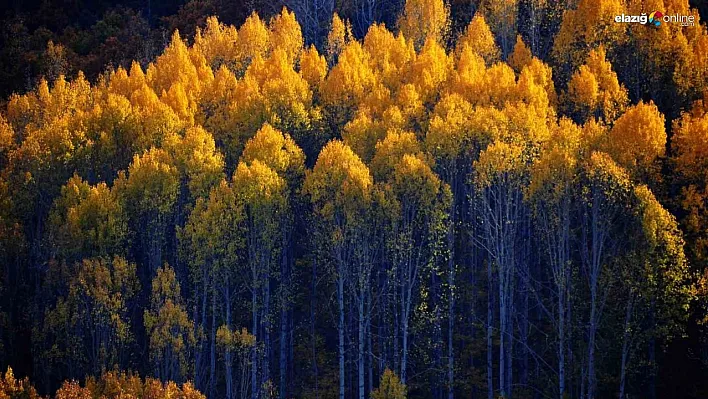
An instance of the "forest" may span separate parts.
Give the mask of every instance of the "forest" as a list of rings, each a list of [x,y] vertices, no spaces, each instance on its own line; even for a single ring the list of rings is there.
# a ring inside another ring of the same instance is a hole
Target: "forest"
[[[88,2],[9,1],[0,30],[0,371],[0,399],[238,399],[671,398],[708,397],[708,55],[707,4],[680,0],[306,0],[229,2],[225,0]],[[618,22],[618,16],[644,16],[646,23]]]

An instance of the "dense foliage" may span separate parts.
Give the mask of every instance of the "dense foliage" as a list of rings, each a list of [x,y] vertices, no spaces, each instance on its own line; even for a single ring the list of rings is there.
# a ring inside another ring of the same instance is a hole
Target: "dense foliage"
[[[708,86],[708,36],[705,26],[614,24],[614,15],[657,9],[701,18],[686,0],[489,1],[474,5],[463,25],[444,0],[406,0],[392,30],[372,13],[371,20],[351,20],[329,12],[325,27],[314,26],[309,2],[295,2],[267,19],[254,12],[237,28],[209,16],[187,41],[175,30],[162,54],[92,76],[56,69],[27,93],[10,95],[0,118],[0,366],[12,366],[0,381],[0,398],[38,397],[50,393],[59,398],[309,398],[598,397],[700,397],[707,394],[708,350]],[[12,369],[33,381],[15,379]]]

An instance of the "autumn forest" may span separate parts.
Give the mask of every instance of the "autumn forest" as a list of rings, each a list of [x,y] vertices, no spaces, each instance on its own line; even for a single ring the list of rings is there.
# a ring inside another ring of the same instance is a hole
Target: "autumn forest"
[[[708,54],[707,7],[699,0],[306,0],[231,2],[222,0],[90,2],[9,2],[0,31],[0,399],[179,399],[630,398],[704,398],[708,396]],[[622,16],[651,15],[644,23],[621,22]],[[663,16],[689,16],[693,24],[673,22]]]

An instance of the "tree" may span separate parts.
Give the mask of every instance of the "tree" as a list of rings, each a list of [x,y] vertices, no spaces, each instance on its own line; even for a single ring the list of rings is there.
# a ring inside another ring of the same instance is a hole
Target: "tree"
[[[437,177],[422,158],[409,154],[404,154],[399,157],[387,182],[391,189],[396,211],[392,224],[391,262],[394,268],[393,272],[397,279],[394,283],[398,292],[400,307],[399,323],[401,331],[396,333],[396,337],[401,337],[401,349],[400,372],[402,384],[406,384],[409,346],[409,325],[412,313],[419,301],[414,297],[419,290],[418,286],[424,266],[434,264],[439,261],[437,251],[447,232],[446,219],[451,194],[448,187]]]
[[[51,256],[56,256],[70,263],[85,258],[116,255],[123,253],[127,243],[128,233],[127,218],[116,195],[104,182],[92,187],[75,174],[62,188],[60,197],[56,199],[49,217],[49,237],[55,252]]]
[[[179,173],[173,162],[172,157],[163,149],[153,148],[140,155],[135,155],[126,175],[120,175],[114,186],[123,203],[124,208],[129,216],[131,228],[139,236],[141,253],[146,268],[144,273],[149,279],[153,276],[163,261],[163,250],[168,232],[169,225],[174,214],[179,190]]]
[[[466,46],[483,59],[487,67],[488,67],[499,61],[501,58],[500,50],[490,29],[484,17],[481,13],[477,13],[466,28],[464,35],[457,39],[455,51],[459,58]]]
[[[475,180],[484,232],[480,243],[490,256],[488,268],[494,269],[498,286],[499,314],[499,382],[500,396],[505,397],[511,395],[512,377],[512,352],[513,344],[512,337],[513,325],[512,307],[515,282],[514,273],[519,252],[517,245],[524,211],[522,201],[522,188],[524,184],[524,169],[525,163],[523,147],[516,143],[508,144],[502,141],[498,141],[491,144],[481,153],[479,158],[475,163]]]
[[[569,349],[568,338],[571,325],[569,311],[572,289],[572,278],[574,271],[573,261],[571,256],[573,235],[571,230],[573,221],[575,190],[579,165],[579,158],[583,149],[582,132],[579,128],[567,119],[562,119],[553,132],[552,136],[540,157],[534,164],[531,171],[531,183],[528,188],[529,197],[532,203],[534,220],[539,225],[538,229],[552,273],[552,281],[555,286],[554,295],[557,301],[555,309],[557,339],[558,369],[558,389],[560,399],[565,397],[568,372],[566,363]]]
[[[195,341],[194,331],[181,296],[180,285],[172,268],[168,264],[158,269],[152,284],[152,290],[149,309],[144,312],[144,324],[149,337],[150,357],[157,377],[165,381],[182,381],[188,373],[190,352]]]
[[[599,330],[608,289],[614,276],[610,271],[610,262],[617,253],[620,244],[618,227],[624,215],[621,209],[626,206],[631,188],[628,174],[606,154],[593,152],[584,167],[583,195],[580,204],[580,248],[581,270],[586,279],[589,291],[589,312],[587,326],[587,397],[596,397],[596,360],[595,356],[597,332]]]
[[[579,0],[576,9],[566,10],[563,14],[562,22],[554,42],[551,56],[557,69],[557,74],[563,81],[581,65],[588,51],[592,51],[602,45],[611,53],[616,48],[624,42],[626,35],[627,24],[614,22],[614,16],[623,14],[625,10],[622,2],[615,0]],[[590,20],[598,22],[591,24],[586,24]]]
[[[277,271],[276,267],[283,245],[278,227],[281,221],[278,215],[284,212],[287,199],[286,185],[284,179],[262,162],[256,159],[248,164],[241,162],[234,173],[233,184],[237,200],[244,205],[244,231],[246,239],[247,262],[250,275],[247,287],[251,294],[252,329],[258,342],[263,345],[260,360],[257,356],[259,352],[253,351],[252,370],[252,390],[254,398],[261,394],[261,388],[270,378],[271,330],[273,330],[271,308],[271,282]],[[227,325],[230,329],[230,314],[227,313]]]
[[[655,182],[659,177],[657,160],[664,156],[666,144],[665,118],[653,103],[645,103],[640,101],[637,105],[631,107],[621,116],[617,119],[608,136],[608,151],[616,161],[641,181]]]
[[[619,83],[616,73],[612,69],[611,63],[607,61],[604,47],[600,46],[598,50],[592,50],[587,57],[586,64],[580,67],[572,76],[568,84],[568,112],[576,122],[583,123],[592,118],[596,118],[610,125],[624,112],[628,104],[627,90]]]
[[[378,388],[372,392],[371,397],[373,399],[406,399],[406,386],[401,382],[393,371],[386,369],[382,375]]]
[[[195,380],[198,388],[206,388],[206,365],[209,360],[208,391],[210,395],[214,394],[216,387],[216,358],[217,330],[223,324],[232,329],[226,321],[232,315],[231,311],[240,276],[246,267],[241,266],[244,256],[243,252],[245,244],[243,231],[244,211],[242,203],[236,201],[236,196],[233,189],[224,179],[218,185],[212,189],[208,198],[198,199],[180,235],[181,244],[189,265],[195,308],[195,329],[209,335],[208,346],[204,336],[197,335],[200,339],[195,358]],[[232,359],[226,355],[227,378],[232,378]],[[229,355],[230,346],[223,347]]]
[[[343,399],[345,395],[345,289],[354,288],[358,310],[359,351],[358,364],[358,378],[359,398],[364,396],[363,346],[364,304],[365,299],[363,290],[368,286],[370,275],[370,259],[366,258],[369,241],[367,237],[368,226],[366,213],[370,205],[372,184],[372,179],[367,168],[349,147],[338,141],[331,141],[321,152],[313,170],[305,177],[304,190],[308,195],[316,213],[325,223],[318,227],[322,229],[318,237],[323,241],[319,244],[326,250],[328,258],[333,262],[331,273],[335,280],[338,314],[339,398]]]
[[[517,19],[519,4],[519,0],[503,0],[499,1],[489,1],[483,2],[483,9],[492,29],[497,37],[497,40],[500,45],[502,52],[502,56],[506,59],[512,51],[513,47],[514,36],[517,31]]]
[[[421,49],[427,41],[435,42],[441,45],[446,40],[446,36],[449,32],[450,26],[449,18],[450,10],[443,0],[406,0],[403,11],[398,21],[398,26],[404,37],[412,41],[417,50]]]
[[[4,375],[0,379],[0,394],[5,398],[16,398],[39,399],[40,397],[33,386],[30,383],[28,377],[21,380],[16,379],[12,370],[9,366]]]

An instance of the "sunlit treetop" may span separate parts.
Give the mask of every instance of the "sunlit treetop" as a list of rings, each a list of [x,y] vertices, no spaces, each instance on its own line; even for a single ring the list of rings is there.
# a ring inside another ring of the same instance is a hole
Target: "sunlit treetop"
[[[351,25],[348,21],[343,21],[336,12],[334,13],[332,19],[330,29],[327,38],[327,48],[326,46],[327,59],[331,67],[337,62],[339,55],[344,49],[347,43],[352,40],[353,37]]]
[[[673,121],[673,136],[671,141],[672,145],[673,159],[676,167],[680,174],[689,180],[695,183],[708,184],[708,143],[708,97],[702,100],[696,101],[690,111],[683,113],[681,117]]]
[[[235,171],[232,179],[234,190],[240,200],[242,200],[247,207],[272,206],[281,206],[284,199],[286,184],[285,180],[272,169],[262,162],[257,159],[247,164],[241,161]]]
[[[380,77],[381,81],[390,89],[395,91],[402,84],[402,76],[405,70],[406,65],[414,59],[416,55],[411,41],[405,39],[402,33],[395,35],[382,24],[373,24],[369,29],[363,41],[364,49],[370,54],[372,67]]]
[[[411,64],[407,75],[406,82],[411,83],[415,86],[423,102],[427,103],[435,99],[439,93],[442,86],[448,79],[452,71],[454,66],[452,58],[448,56],[444,47],[436,41],[428,38],[417,57]]]
[[[369,202],[373,181],[368,168],[350,148],[340,141],[335,140],[328,143],[320,153],[314,168],[307,174],[303,189],[314,205],[319,215],[327,219],[340,223],[344,221],[339,219],[343,216],[349,223],[360,223],[360,214]]]
[[[219,22],[216,16],[212,16],[206,19],[206,26],[203,30],[198,26],[194,39],[194,44],[191,51],[196,51],[201,53],[213,70],[218,69],[222,64],[235,69],[239,67],[238,63],[240,58],[237,45],[238,39],[238,33],[237,28],[231,25],[225,25]]]
[[[617,75],[613,70],[611,64],[606,58],[605,48],[601,45],[599,48],[590,52],[585,63],[573,75],[568,84],[568,102],[567,106],[571,114],[577,121],[582,122],[586,121],[590,118],[600,118],[604,123],[611,124],[625,109],[629,102],[628,95],[626,88],[620,84]]]
[[[176,30],[169,45],[161,55],[148,67],[146,75],[148,85],[161,97],[170,96],[171,106],[176,107],[175,111],[179,114],[183,106],[176,103],[183,102],[194,108],[198,99],[203,85],[208,83],[213,77],[213,73],[202,54],[195,52],[191,52],[177,30]],[[176,99],[175,96],[184,96],[186,99]]]
[[[323,82],[328,71],[328,66],[325,57],[319,53],[314,45],[312,45],[302,52],[300,60],[300,74],[308,83],[313,91],[319,88],[322,83]]]
[[[443,186],[440,179],[420,155],[404,154],[394,166],[393,174],[390,179],[393,190],[397,197],[404,199],[403,203],[409,206],[413,206],[425,209],[430,209],[437,199],[439,193]],[[404,207],[403,212],[409,211]]]
[[[222,154],[217,150],[213,136],[201,127],[197,126],[187,129],[183,136],[173,135],[165,142],[164,146],[172,155],[175,164],[180,173],[187,181],[187,185],[193,198],[206,197],[211,189],[223,178],[224,160]]]
[[[106,256],[122,253],[128,234],[126,216],[114,192],[104,183],[93,186],[84,181],[79,176],[75,175],[62,187],[60,196],[55,200],[49,219],[50,239],[57,249],[57,253],[53,254],[71,262],[83,257]]]
[[[530,197],[553,201],[568,199],[569,192],[577,176],[577,168],[583,145],[583,130],[567,118],[563,118],[552,128],[550,139],[544,143],[541,154],[538,159],[534,161],[531,171],[530,183],[526,192]]]
[[[636,177],[645,179],[657,176],[659,166],[655,163],[657,159],[664,156],[667,137],[665,129],[665,118],[654,104],[640,101],[637,105],[631,107],[621,116],[617,120],[609,133],[608,140],[608,151],[618,163],[622,165]]]
[[[476,13],[467,27],[463,35],[457,41],[455,52],[459,58],[466,46],[467,47],[482,58],[488,67],[500,60],[501,56],[500,50],[495,41],[495,39],[484,17],[481,13]]]
[[[371,169],[375,179],[379,181],[387,180],[393,171],[395,166],[402,158],[406,154],[422,154],[421,147],[414,133],[401,131],[392,130],[387,133],[385,138],[377,143],[375,154],[371,163]]]
[[[442,45],[450,28],[450,23],[449,19],[450,11],[446,3],[442,0],[406,0],[403,11],[398,21],[398,26],[400,30],[407,39],[412,41],[416,49],[421,49],[426,42],[430,40]]]
[[[338,62],[330,71],[322,87],[322,94],[325,101],[332,104],[340,106],[351,106],[359,103],[370,91],[374,86],[376,82],[376,76],[371,67],[369,54],[366,52],[358,41],[350,41],[344,48],[338,58]]]
[[[516,42],[513,51],[507,60],[508,63],[515,71],[520,72],[525,66],[529,65],[533,58],[533,56],[529,48],[527,47],[522,38],[521,35],[517,35]]]
[[[290,136],[275,129],[270,124],[264,124],[262,128],[246,143],[245,148],[241,157],[242,161],[248,163],[258,160],[280,174],[290,171],[299,174],[304,173],[304,154]]]
[[[565,78],[583,64],[588,50],[592,50],[602,45],[611,52],[626,41],[626,30],[628,24],[616,23],[613,18],[626,12],[621,0],[580,0],[575,9],[565,11],[560,29],[555,38],[552,52],[552,56],[560,72],[560,76]]]
[[[304,42],[300,26],[295,17],[295,14],[284,7],[280,14],[276,15],[270,22],[270,44],[271,48],[278,48],[282,49],[291,65],[294,65],[298,60],[303,48]]]
[[[474,162],[475,168],[475,185],[480,189],[486,189],[498,184],[519,184],[525,170],[527,163],[523,147],[516,144],[508,144],[502,141],[495,141],[486,148],[480,155],[478,160]]]
[[[239,71],[242,72],[248,67],[253,59],[257,56],[264,57],[270,45],[270,34],[267,26],[263,20],[254,12],[248,17],[238,30],[238,34],[237,51],[239,55],[240,61]]]

